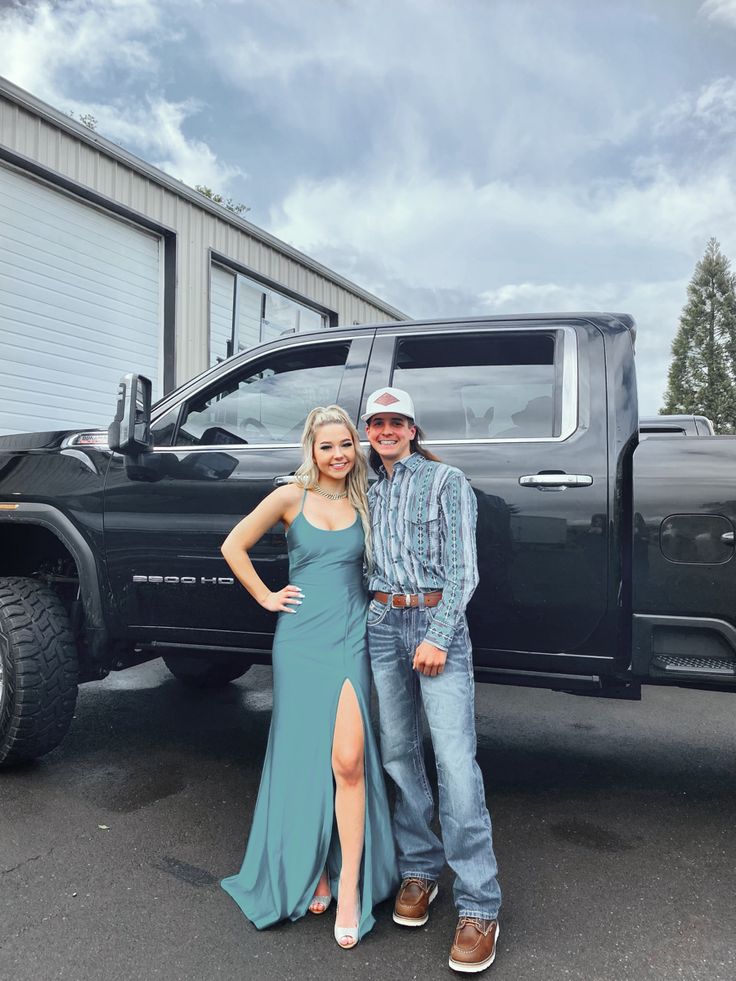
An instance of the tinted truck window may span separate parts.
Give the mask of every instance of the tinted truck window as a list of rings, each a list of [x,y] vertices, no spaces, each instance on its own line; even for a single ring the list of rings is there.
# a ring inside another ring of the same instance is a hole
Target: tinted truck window
[[[423,429],[429,439],[484,439],[552,438],[559,435],[561,387],[558,383],[561,368],[557,363],[555,333],[495,334],[428,336],[405,338],[400,341],[391,384],[411,393]]]
[[[240,372],[231,374],[217,386],[194,398],[186,406],[176,439],[176,445],[204,445],[274,443],[299,443],[307,413],[315,406],[334,403],[337,398],[349,348],[349,344],[319,344],[277,352],[256,362],[251,362]]]

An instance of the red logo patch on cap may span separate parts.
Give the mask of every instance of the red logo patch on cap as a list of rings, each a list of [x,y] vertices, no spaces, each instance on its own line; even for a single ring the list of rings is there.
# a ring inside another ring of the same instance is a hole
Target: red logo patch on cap
[[[399,401],[399,399],[388,392],[384,392],[382,395],[375,399],[375,403],[387,406],[391,404],[395,403]]]

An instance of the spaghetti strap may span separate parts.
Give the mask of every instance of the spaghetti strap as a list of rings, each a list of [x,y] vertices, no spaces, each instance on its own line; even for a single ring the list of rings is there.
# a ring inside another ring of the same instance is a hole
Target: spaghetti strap
[[[305,487],[302,498],[299,513],[301,514],[303,511],[304,506],[308,490],[308,489],[309,488]]]

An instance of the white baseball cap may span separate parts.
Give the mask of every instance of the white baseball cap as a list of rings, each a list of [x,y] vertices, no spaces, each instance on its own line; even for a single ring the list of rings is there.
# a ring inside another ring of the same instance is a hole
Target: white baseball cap
[[[386,413],[402,415],[415,420],[415,412],[412,398],[406,391],[391,387],[385,387],[374,391],[367,399],[366,410],[361,416],[361,421],[366,421],[372,416],[379,413]]]

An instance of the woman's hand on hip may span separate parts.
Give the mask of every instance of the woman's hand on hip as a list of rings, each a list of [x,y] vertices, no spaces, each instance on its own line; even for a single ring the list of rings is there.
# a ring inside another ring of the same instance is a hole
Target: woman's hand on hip
[[[300,587],[291,584],[278,591],[274,592],[268,592],[264,598],[259,601],[261,606],[272,612],[283,612],[296,613],[295,607],[301,604],[303,600],[303,594]]]

